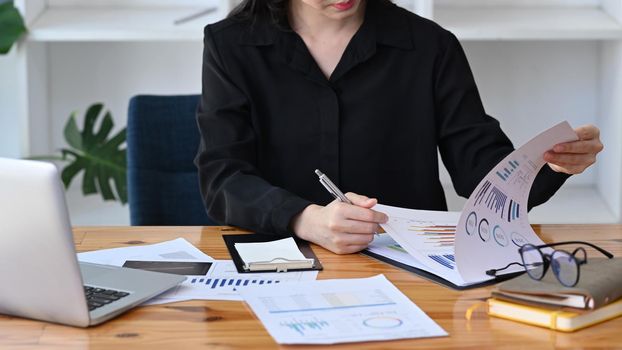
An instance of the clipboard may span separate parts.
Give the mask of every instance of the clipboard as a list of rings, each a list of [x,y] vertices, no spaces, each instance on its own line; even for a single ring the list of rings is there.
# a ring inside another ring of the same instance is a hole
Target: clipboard
[[[522,271],[496,276],[494,279],[478,283],[465,286],[458,286],[430,272],[408,265],[402,263],[372,252],[366,249],[360,252],[362,254],[393,266],[415,274],[429,281],[437,283],[455,290],[462,291],[491,285],[508,280],[523,274],[526,272]]]
[[[237,243],[256,243],[273,241],[288,237],[281,237],[273,235],[261,234],[254,233],[252,234],[243,234],[223,235],[223,239],[225,243],[236,268],[239,273],[276,272],[323,270],[323,266],[311,248],[309,243],[296,237],[293,237],[299,250],[306,258],[315,260],[311,268],[288,268],[284,262],[284,268],[271,270],[251,271],[244,268],[245,264],[234,245]]]

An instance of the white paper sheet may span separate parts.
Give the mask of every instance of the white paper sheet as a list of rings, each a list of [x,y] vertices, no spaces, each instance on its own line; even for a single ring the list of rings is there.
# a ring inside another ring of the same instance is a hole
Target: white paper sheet
[[[392,240],[381,236],[374,239],[370,246],[370,251],[434,274],[456,285],[461,286],[472,284],[464,281],[455,267],[454,246],[454,240],[456,225],[460,216],[460,212],[452,212],[432,211],[408,209],[389,206],[378,204],[373,209],[389,215],[389,221],[381,226],[397,244],[392,243]],[[411,259],[405,257],[403,251],[407,252]],[[487,276],[487,280],[492,278]]]
[[[163,261],[167,260],[171,261],[182,260],[196,260],[209,261],[213,260],[210,256],[204,253],[186,240],[182,238],[177,239],[154,244],[128,247],[106,249],[87,252],[77,254],[79,261],[106,265],[121,266],[127,260],[146,260],[145,257],[154,257]]]
[[[257,273],[239,274],[231,260],[214,260],[208,255],[204,253],[183,238],[179,238],[174,240],[142,246],[115,248],[82,253],[78,254],[78,261],[117,266],[122,266],[128,260],[138,261],[185,262],[208,262],[212,264],[205,276],[186,275],[187,279],[179,285],[168,291],[148,301],[143,304],[160,304],[194,299],[215,300],[242,300],[238,293],[239,289],[249,285],[265,285],[285,283],[295,281],[302,281],[313,280],[317,278],[318,271],[303,271],[283,273]]]
[[[382,275],[369,278],[358,279],[324,280],[291,284],[284,288],[275,285],[263,288],[252,287],[242,290],[241,294],[274,339],[281,344],[333,344],[338,343],[446,336],[447,333]]]
[[[375,236],[374,240],[368,246],[367,250],[371,252],[401,263],[420,269],[427,270],[427,267],[421,263],[412,256],[387,233],[383,233]]]
[[[527,216],[528,196],[534,180],[539,171],[546,163],[542,155],[556,144],[577,140],[577,135],[567,122],[562,122],[540,134],[506,157],[485,176],[467,200],[458,223],[456,234],[456,261],[459,273],[465,281],[478,281],[487,277],[485,270],[501,268],[512,262],[520,262],[519,247],[526,243],[543,244],[542,240],[537,236],[529,224]],[[518,265],[501,272],[507,273],[524,269]]]
[[[188,275],[186,280],[177,286],[166,292],[146,302],[145,304],[161,304],[179,301],[196,299],[205,300],[233,300],[240,301],[244,299],[240,296],[240,291],[251,286],[257,286],[261,288],[276,285],[282,288],[291,288],[280,286],[284,283],[315,280],[318,274],[318,270],[308,271],[299,271],[283,273],[270,272],[268,273],[238,273],[234,263],[230,260],[215,260],[210,268],[207,274],[203,276],[196,276]]]

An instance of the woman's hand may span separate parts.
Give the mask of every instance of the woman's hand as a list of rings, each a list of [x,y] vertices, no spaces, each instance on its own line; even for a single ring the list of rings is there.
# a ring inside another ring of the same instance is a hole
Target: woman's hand
[[[555,145],[552,150],[548,151],[544,154],[544,159],[553,170],[557,172],[561,172],[569,174],[580,174],[591,165],[595,163],[597,154],[604,149],[599,137],[600,133],[598,128],[592,125],[587,125],[576,128],[575,131],[579,137],[578,141],[563,143]]]
[[[325,206],[311,205],[307,207],[297,216],[292,221],[292,228],[298,237],[317,244],[337,254],[347,254],[357,252],[366,248],[373,239],[375,233],[379,228],[378,224],[387,222],[388,218],[386,214],[369,209],[377,204],[378,200],[352,193],[345,194],[354,205],[341,202],[336,200]]]

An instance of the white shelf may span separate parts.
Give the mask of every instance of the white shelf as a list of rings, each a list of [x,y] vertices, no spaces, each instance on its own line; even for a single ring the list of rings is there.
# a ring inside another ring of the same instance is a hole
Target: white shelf
[[[567,184],[547,203],[534,209],[529,216],[531,223],[582,223],[617,222],[622,221],[622,138],[622,99],[622,0],[395,0],[448,28],[462,40],[475,41],[464,45],[473,64],[479,71],[476,76],[483,86],[505,86],[490,104],[498,115],[531,116],[540,113],[551,124],[567,115],[598,125],[606,147],[596,164],[597,174],[580,184]],[[20,125],[16,148],[21,156],[49,153],[55,146],[55,138],[68,112],[97,100],[105,101],[120,117],[125,113],[127,100],[132,94],[150,92],[166,94],[179,94],[197,90],[196,66],[200,66],[200,52],[204,26],[222,19],[237,0],[14,0],[28,22],[29,36],[15,49],[16,77],[14,84],[8,86],[16,91],[15,106]],[[83,197],[75,190],[69,192],[68,202],[74,224],[127,224],[129,220],[128,208],[117,203],[105,203],[96,197]],[[173,21],[213,6],[219,6],[219,10],[207,16],[176,26]],[[452,191],[446,191],[450,209],[460,210],[464,201]],[[549,74],[539,74],[552,66],[564,66]],[[0,136],[5,137],[7,128],[0,124]],[[517,122],[508,124],[523,129]],[[531,88],[531,84],[537,84],[543,88]]]
[[[203,40],[203,27],[208,24],[223,19],[226,15],[226,9],[219,9],[214,12],[203,17],[186,22],[175,26],[174,21],[201,11],[206,8],[186,7],[122,8],[52,7],[47,9],[35,20],[30,29],[28,39],[32,41],[52,42],[57,41],[198,41]]]
[[[47,8],[35,21],[30,29],[29,40],[36,41],[194,41],[202,39],[204,25],[223,19],[226,15],[227,10],[222,8],[204,17],[179,25],[173,25],[175,20],[203,10],[198,7],[126,7],[70,7],[61,6]],[[598,7],[523,7],[489,6],[471,7],[439,6],[434,9],[434,20],[454,33],[462,40],[583,40],[618,39],[622,38],[622,25]]]
[[[585,40],[622,39],[622,25],[601,9],[596,7],[521,7],[489,6],[471,7],[439,6],[434,9],[434,20],[441,25],[454,33],[460,40]]]

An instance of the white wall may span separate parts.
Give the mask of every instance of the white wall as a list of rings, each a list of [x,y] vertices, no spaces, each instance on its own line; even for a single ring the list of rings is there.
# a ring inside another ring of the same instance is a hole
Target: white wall
[[[596,123],[599,86],[599,46],[597,42],[562,41],[558,42],[468,42],[463,44],[477,83],[487,113],[498,119],[503,129],[514,143],[517,148],[540,132],[563,120],[567,120],[575,127],[583,124]],[[568,183],[578,185],[587,185],[595,182],[595,169],[590,169],[583,174],[571,178]],[[451,179],[443,168],[441,177],[443,184],[450,185]],[[456,210],[461,209],[461,202],[451,207]]]
[[[15,48],[7,55],[0,55],[0,157],[19,157],[20,153],[20,136],[21,130],[19,121],[20,117],[17,102],[18,96],[17,87],[17,58],[15,52]]]
[[[135,94],[199,94],[201,87],[201,73],[202,43],[58,43],[49,45],[50,103],[51,117],[54,121],[51,126],[50,132],[52,148],[64,146],[62,131],[67,118],[72,111],[79,111],[79,122],[87,107],[94,102],[102,102],[113,114],[117,130],[126,125],[128,101]]]
[[[617,215],[622,218],[622,196],[621,192],[622,182],[622,59],[622,41],[603,46],[601,61],[602,70],[601,75],[602,83],[600,91],[602,102],[602,108],[599,112],[599,121],[608,122],[611,127],[600,132],[605,148],[600,157],[601,163],[599,175],[599,191],[603,194],[617,193],[617,196],[603,196]]]

